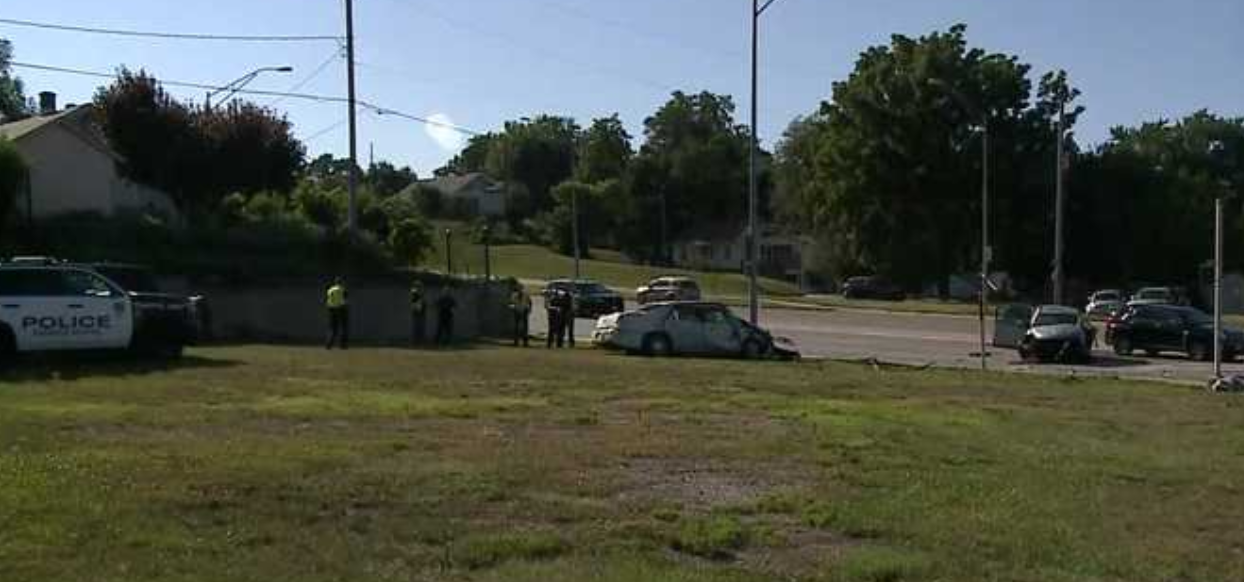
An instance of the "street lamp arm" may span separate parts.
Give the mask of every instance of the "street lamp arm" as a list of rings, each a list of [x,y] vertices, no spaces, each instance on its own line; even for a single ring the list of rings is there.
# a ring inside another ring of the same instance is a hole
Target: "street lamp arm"
[[[756,14],[757,17],[761,16],[769,7],[778,0],[766,0],[763,5],[762,5],[757,9]]]
[[[226,102],[234,96],[243,88],[261,74],[265,72],[292,72],[293,68],[289,66],[281,66],[277,67],[263,67],[255,70],[229,83],[208,92],[207,95],[208,102],[221,92],[230,91],[224,100]]]

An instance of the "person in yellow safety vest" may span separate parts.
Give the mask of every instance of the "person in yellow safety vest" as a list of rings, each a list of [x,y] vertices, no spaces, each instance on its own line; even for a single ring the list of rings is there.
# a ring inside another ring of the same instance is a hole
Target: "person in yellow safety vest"
[[[516,348],[521,342],[523,347],[529,347],[529,319],[532,308],[532,300],[521,285],[516,285],[510,296],[510,309],[513,315],[513,344]]]
[[[325,303],[329,317],[329,335],[326,349],[331,350],[335,344],[339,344],[340,348],[344,350],[348,349],[349,337],[349,310],[348,291],[342,279],[338,276],[327,290]]]
[[[411,332],[411,345],[414,346],[422,345],[425,341],[426,321],[426,301],[422,284],[418,281],[413,281],[410,293],[410,305],[412,325]]]

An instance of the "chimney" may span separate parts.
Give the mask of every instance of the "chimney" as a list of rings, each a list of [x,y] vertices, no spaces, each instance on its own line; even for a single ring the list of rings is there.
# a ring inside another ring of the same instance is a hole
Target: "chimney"
[[[39,92],[40,115],[51,115],[57,112],[57,94],[49,91]]]

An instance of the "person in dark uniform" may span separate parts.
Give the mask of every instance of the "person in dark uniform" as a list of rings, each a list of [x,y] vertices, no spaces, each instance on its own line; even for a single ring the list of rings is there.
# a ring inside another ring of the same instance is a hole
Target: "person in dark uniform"
[[[562,290],[560,298],[561,303],[560,310],[562,317],[561,329],[568,347],[573,349],[575,346],[575,320],[576,320],[574,295],[570,291]]]
[[[349,331],[349,314],[348,291],[342,279],[338,276],[327,290],[325,302],[329,317],[329,334],[326,349],[331,350],[336,343],[343,350],[348,349]]]
[[[412,327],[411,328],[411,345],[414,346],[422,345],[425,341],[426,319],[426,302],[422,285],[419,281],[414,281],[410,290],[410,307]]]
[[[529,347],[529,319],[532,308],[532,300],[521,285],[516,285],[510,296],[509,306],[513,316],[513,344],[516,348],[521,343],[523,347]]]
[[[444,346],[450,345],[453,339],[454,314],[457,304],[453,296],[453,290],[452,285],[447,285],[443,290],[441,295],[437,302],[437,319],[436,344]]]
[[[557,348],[563,347],[564,335],[563,324],[564,326],[564,318],[561,311],[562,307],[562,301],[560,296],[563,291],[556,289],[550,289],[545,295],[545,305],[548,325],[548,329],[546,343],[546,348],[551,349],[555,344]]]

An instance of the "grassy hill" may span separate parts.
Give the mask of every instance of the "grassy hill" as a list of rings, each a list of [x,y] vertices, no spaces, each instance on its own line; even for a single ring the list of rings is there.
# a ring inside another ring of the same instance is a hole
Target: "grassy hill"
[[[581,275],[617,289],[622,292],[631,292],[654,277],[664,275],[684,275],[694,277],[700,284],[705,294],[716,297],[740,297],[747,294],[747,280],[741,273],[713,273],[631,264],[617,251],[593,250],[593,259],[581,261]],[[503,245],[491,247],[493,275],[529,280],[546,280],[573,276],[573,258],[558,254],[545,247],[533,245]],[[464,236],[454,235],[452,243],[454,272],[481,276],[484,272],[484,246],[469,243]],[[786,282],[772,279],[761,279],[761,286],[765,295],[793,296],[802,294],[797,286]],[[434,249],[424,261],[424,267],[443,271],[446,267],[443,235],[438,235]]]

